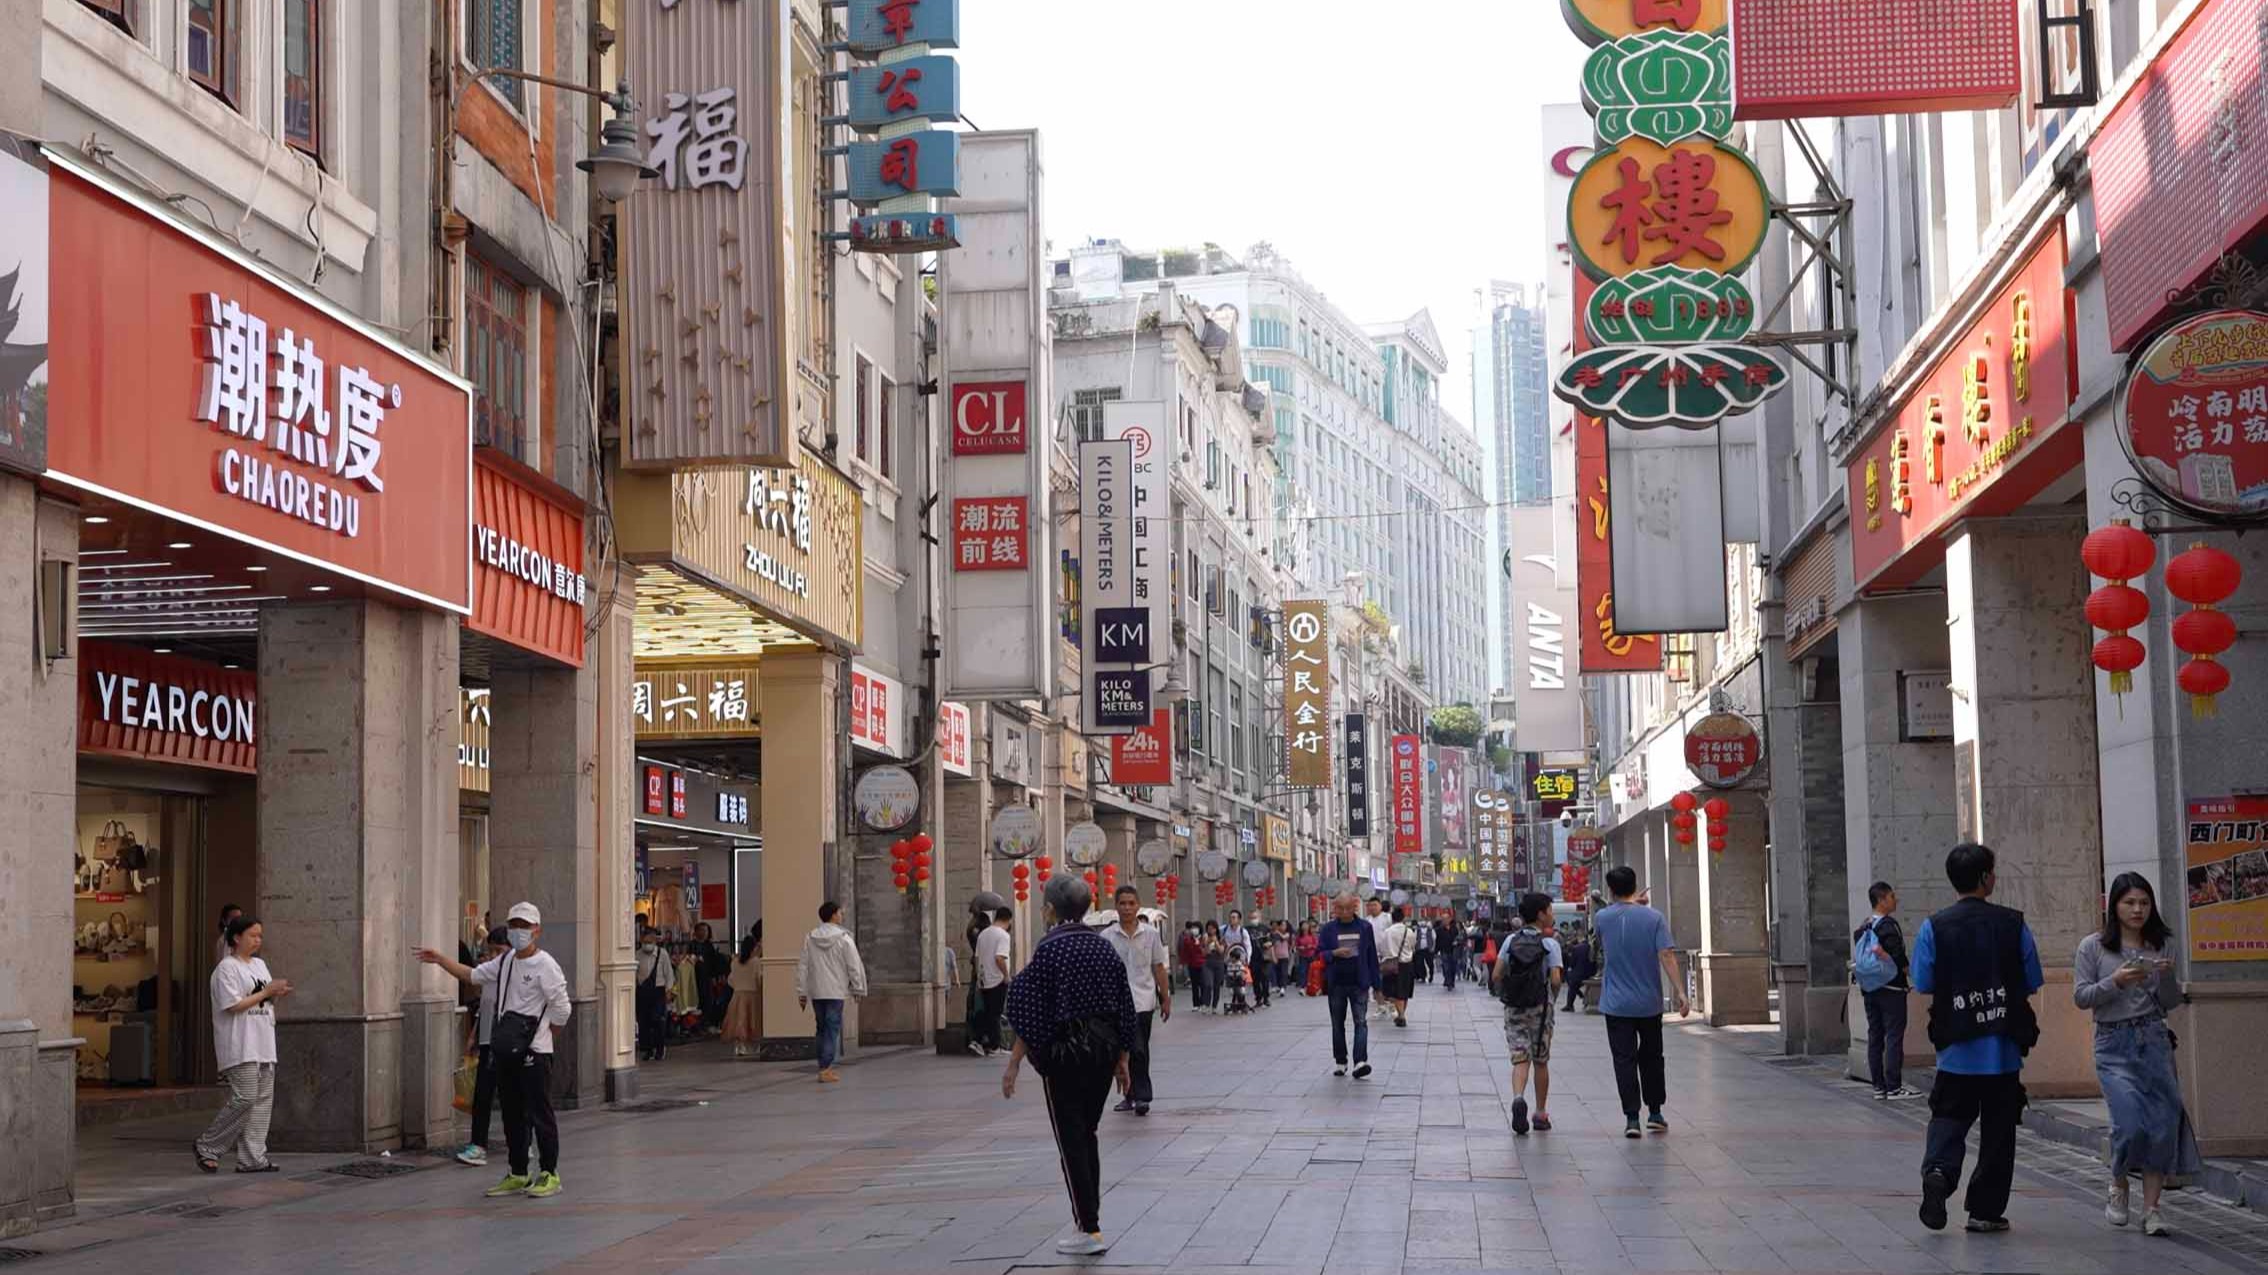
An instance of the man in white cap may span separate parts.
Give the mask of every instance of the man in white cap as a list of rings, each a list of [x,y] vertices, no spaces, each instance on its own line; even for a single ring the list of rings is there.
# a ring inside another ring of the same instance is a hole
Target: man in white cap
[[[541,913],[533,903],[521,902],[510,907],[507,923],[508,951],[470,969],[433,948],[418,949],[416,956],[423,963],[438,965],[463,984],[499,987],[490,1045],[510,1160],[509,1175],[486,1193],[489,1198],[520,1195],[543,1199],[560,1193],[558,1131],[548,1094],[554,1027],[566,1024],[572,1011],[566,976],[555,959],[540,949]],[[540,1172],[530,1175],[529,1154],[531,1132],[540,1156]]]

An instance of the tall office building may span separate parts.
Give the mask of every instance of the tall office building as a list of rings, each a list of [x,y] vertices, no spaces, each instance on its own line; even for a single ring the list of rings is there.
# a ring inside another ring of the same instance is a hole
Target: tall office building
[[[1552,494],[1544,290],[1495,280],[1484,293],[1479,321],[1473,331],[1472,375],[1475,430],[1486,453],[1490,513],[1488,593],[1494,632],[1489,647],[1490,686],[1503,687],[1512,667],[1513,620],[1501,565],[1509,545],[1510,507],[1548,501]]]

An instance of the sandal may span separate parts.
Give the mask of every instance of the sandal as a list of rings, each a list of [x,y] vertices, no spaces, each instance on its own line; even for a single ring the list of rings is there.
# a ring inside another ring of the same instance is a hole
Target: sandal
[[[200,1170],[207,1174],[216,1174],[219,1170],[219,1164],[217,1159],[206,1156],[199,1150],[193,1148],[193,1152]]]

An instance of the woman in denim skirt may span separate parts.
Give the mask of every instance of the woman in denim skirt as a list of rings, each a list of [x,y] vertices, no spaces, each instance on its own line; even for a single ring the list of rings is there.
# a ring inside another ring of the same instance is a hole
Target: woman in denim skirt
[[[2183,1000],[2170,952],[2170,931],[2158,911],[2152,887],[2144,877],[2132,872],[2119,875],[2111,885],[2104,928],[2082,940],[2074,957],[2074,999],[2077,1006],[2094,1012],[2096,1067],[2111,1119],[2111,1178],[2105,1216],[2114,1227],[2130,1221],[2129,1174],[2140,1173],[2144,1186],[2143,1231],[2152,1236],[2167,1234],[2159,1203],[2164,1177],[2201,1172],[2201,1159],[2182,1101],[2173,1062],[2174,1040],[2164,1016]]]

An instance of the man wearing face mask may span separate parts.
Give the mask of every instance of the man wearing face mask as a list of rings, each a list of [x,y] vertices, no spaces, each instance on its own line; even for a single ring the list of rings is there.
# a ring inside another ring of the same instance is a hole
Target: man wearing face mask
[[[509,1175],[486,1193],[490,1198],[519,1195],[545,1199],[560,1193],[558,1128],[548,1095],[553,1027],[565,1024],[572,1013],[567,981],[557,961],[540,949],[541,913],[531,902],[520,902],[508,911],[507,929],[508,951],[471,969],[430,947],[416,951],[418,960],[441,967],[462,983],[498,986],[496,1018],[491,1031],[491,1047],[510,1159]],[[540,1172],[530,1175],[529,1152],[531,1135],[540,1154]]]
[[[660,945],[659,934],[652,926],[641,928],[639,937],[635,999],[638,1044],[641,1061],[659,1061],[664,1057],[668,1025],[668,1004],[675,972],[667,951]]]

